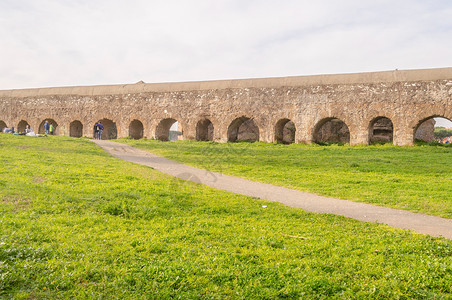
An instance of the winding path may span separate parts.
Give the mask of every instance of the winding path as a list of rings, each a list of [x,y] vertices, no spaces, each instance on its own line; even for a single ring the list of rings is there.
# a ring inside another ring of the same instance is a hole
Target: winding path
[[[437,237],[442,236],[448,239],[452,239],[452,220],[438,217],[414,213],[408,211],[388,208],[362,203],[320,196],[300,191],[258,182],[214,172],[185,165],[124,144],[103,140],[93,140],[97,145],[113,156],[127,161],[151,167],[156,170],[179,178],[203,184],[211,187],[236,193],[282,203],[289,206],[303,209],[310,212],[335,214],[363,221],[383,223],[396,228],[407,229]]]

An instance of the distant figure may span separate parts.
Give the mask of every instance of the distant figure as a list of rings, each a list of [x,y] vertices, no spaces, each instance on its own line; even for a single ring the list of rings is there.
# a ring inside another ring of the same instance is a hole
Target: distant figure
[[[50,135],[54,135],[54,132],[55,128],[53,124],[54,123],[50,123],[49,128]]]
[[[24,132],[25,134],[33,132],[33,130],[30,126],[30,125],[27,124]]]
[[[95,136],[97,131],[97,138],[96,136],[94,137],[100,140],[102,140],[103,136],[103,133],[104,127],[101,122],[98,122],[95,126]]]
[[[44,124],[44,126],[45,134],[48,135],[49,133],[50,126],[47,120],[46,120]]]
[[[102,140],[103,138],[103,133],[104,127],[102,123],[100,121],[98,125],[99,133],[99,139]]]
[[[98,139],[99,127],[98,129],[98,124],[97,122],[94,126],[94,139]]]

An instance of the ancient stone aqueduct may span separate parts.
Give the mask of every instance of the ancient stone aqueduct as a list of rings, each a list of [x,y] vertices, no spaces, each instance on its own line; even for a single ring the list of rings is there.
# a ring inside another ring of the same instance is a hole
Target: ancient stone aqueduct
[[[48,120],[56,125],[56,134],[77,137],[85,136],[92,137],[94,124],[100,120],[105,126],[104,138],[129,137],[168,140],[171,126],[177,121],[182,139],[214,140],[220,142],[243,140],[258,140],[266,142],[304,143],[321,142],[348,142],[353,145],[364,144],[379,140],[390,141],[397,145],[412,145],[416,137],[422,138],[422,128],[431,129],[433,122],[424,122],[437,116],[452,120],[452,68],[376,72],[370,73],[308,76],[276,78],[147,84],[142,82],[124,85],[49,88],[0,91],[0,127],[15,127],[16,131],[22,132],[28,123],[36,131],[42,132],[44,120]]]

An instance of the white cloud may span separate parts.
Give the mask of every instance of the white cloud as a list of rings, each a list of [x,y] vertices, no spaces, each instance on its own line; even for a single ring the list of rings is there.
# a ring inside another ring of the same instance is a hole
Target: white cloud
[[[336,73],[452,66],[452,38],[452,4],[447,1],[396,0],[392,1],[321,0],[317,1],[295,0],[272,1],[266,0],[191,0],[131,0],[127,1],[85,0],[1,0],[0,5],[0,58],[0,89],[49,86],[130,83],[140,80],[151,82],[220,79]]]

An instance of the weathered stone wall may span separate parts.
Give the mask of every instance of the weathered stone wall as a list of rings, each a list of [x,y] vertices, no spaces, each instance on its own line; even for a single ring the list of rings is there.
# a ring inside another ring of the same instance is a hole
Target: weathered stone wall
[[[314,142],[337,143],[350,143],[350,132],[346,124],[342,121],[338,119],[331,119],[326,122],[319,127],[314,136]]]
[[[428,120],[420,124],[415,134],[415,139],[420,140],[427,142],[432,142],[435,140],[434,133],[435,120],[431,119]]]
[[[370,135],[369,139],[371,144],[372,143],[377,142],[382,142],[386,143],[392,141],[393,139],[393,125],[391,120],[387,118],[384,117],[376,119],[373,123],[369,133]],[[432,132],[432,134],[434,129],[433,127]],[[419,130],[416,131],[419,132]]]
[[[207,119],[213,124],[213,140],[224,142],[228,141],[228,129],[235,119],[244,117],[252,119],[259,129],[259,141],[275,142],[275,125],[284,118],[293,122],[296,130],[295,141],[309,143],[313,141],[316,126],[328,119],[338,119],[344,122],[349,130],[351,144],[368,144],[371,125],[376,118],[385,117],[393,122],[393,142],[398,145],[412,145],[419,122],[438,115],[452,120],[452,68],[440,69],[315,76],[180,83],[156,84],[145,84],[38,89],[0,91],[0,120],[10,127],[25,121],[36,130],[45,119],[51,119],[58,124],[58,135],[68,135],[76,130],[73,121],[82,126],[82,135],[92,137],[94,124],[99,120],[106,119],[115,122],[118,138],[137,134],[128,130],[133,120],[142,122],[142,135],[147,138],[158,137],[157,128],[167,128],[158,124],[163,120],[170,119],[180,122],[184,139],[196,139],[198,121]]]
[[[240,141],[258,141],[259,139],[259,129],[252,119],[250,119],[242,123],[238,129],[238,134],[237,140]]]

